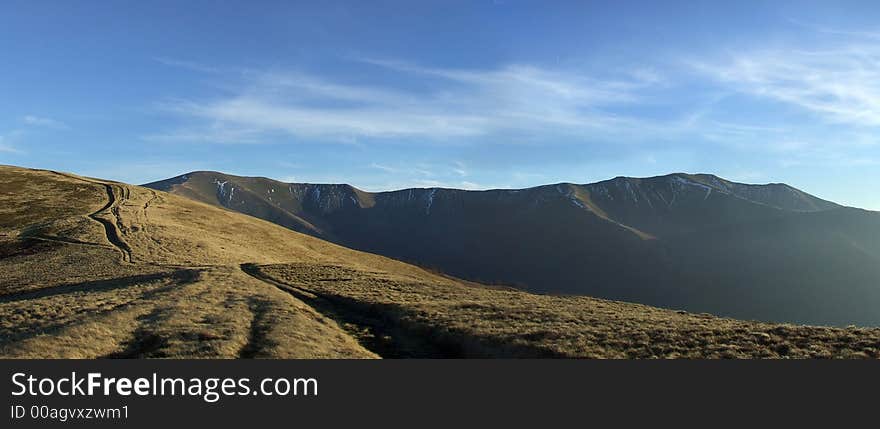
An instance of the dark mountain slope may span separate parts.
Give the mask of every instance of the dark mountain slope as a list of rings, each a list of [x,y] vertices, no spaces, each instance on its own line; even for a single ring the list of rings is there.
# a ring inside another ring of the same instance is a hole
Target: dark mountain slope
[[[872,261],[879,256],[875,237],[880,229],[880,214],[845,208],[782,184],[750,185],[731,182],[711,175],[674,174],[649,178],[618,178],[593,184],[557,184],[519,190],[466,191],[434,188],[368,193],[347,185],[288,184],[261,178],[245,178],[209,172],[201,172],[147,185],[256,216],[343,245],[412,262],[472,280],[505,283],[536,292],[580,294],[756,319],[813,323],[880,325],[880,296],[876,293],[880,272]],[[840,311],[847,304],[855,307],[849,313]]]
[[[677,257],[676,263],[685,280],[676,299],[687,307],[700,308],[708,312],[720,310],[746,318],[760,319],[771,313],[776,320],[808,321],[815,323],[880,325],[880,217],[877,213],[851,208],[841,208],[827,211],[793,214],[789,216],[711,229],[669,240],[667,245]]]

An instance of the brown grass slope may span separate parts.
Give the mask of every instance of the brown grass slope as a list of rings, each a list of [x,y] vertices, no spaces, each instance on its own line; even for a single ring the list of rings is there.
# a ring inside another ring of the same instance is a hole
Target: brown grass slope
[[[313,358],[436,357],[879,357],[880,330],[819,328],[745,322],[589,298],[552,297],[483,287],[430,273],[419,268],[379,256],[347,249],[255,218],[152,189],[52,172],[0,166],[0,356],[80,358],[112,357]]]
[[[159,357],[374,357],[329,319],[278,288],[245,275],[238,266],[246,262],[273,263],[297,261],[304,263],[339,263],[355,267],[370,266],[407,276],[429,276],[419,269],[387,259],[342,248],[260,220],[149,189],[44,171],[0,166],[0,354],[6,357],[100,357],[104,356]]]

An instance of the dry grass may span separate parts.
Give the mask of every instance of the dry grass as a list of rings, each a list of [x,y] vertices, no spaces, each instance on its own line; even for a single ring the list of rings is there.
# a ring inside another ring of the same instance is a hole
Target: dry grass
[[[0,357],[77,358],[116,357],[295,358],[480,357],[880,357],[880,330],[851,330],[752,323],[594,299],[553,297],[480,287],[393,260],[340,247],[252,217],[145,188],[47,172],[0,166]]]
[[[0,355],[7,357],[52,357],[75,358],[116,357],[186,357],[373,358],[377,355],[363,348],[334,322],[288,294],[242,273],[238,267],[243,262],[328,261],[350,260],[381,266],[400,267],[404,273],[421,271],[396,262],[334,246],[249,217],[142,188],[111,183],[117,205],[102,211],[108,200],[103,183],[49,172],[0,167],[0,307]],[[113,234],[131,251],[131,262],[124,258]],[[110,221],[108,226],[89,215]]]
[[[426,281],[415,281],[376,271],[366,272],[343,267],[308,264],[285,264],[259,267],[257,274],[290,286],[294,294],[310,295],[341,321],[356,321],[350,329],[355,334],[366,332],[362,342],[391,334],[399,338],[385,338],[386,342],[397,342],[404,347],[408,341],[431,342],[435,351],[451,357],[549,357],[628,358],[880,358],[880,329],[841,329],[760,323],[721,318],[703,314],[692,314],[640,305],[582,297],[560,297]]]

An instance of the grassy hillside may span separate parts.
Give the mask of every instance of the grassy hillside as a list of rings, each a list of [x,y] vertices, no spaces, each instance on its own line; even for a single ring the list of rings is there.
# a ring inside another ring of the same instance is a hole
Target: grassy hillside
[[[746,322],[590,298],[537,295],[460,281],[380,256],[350,250],[249,216],[152,189],[52,172],[0,166],[0,357],[118,358],[122,357],[323,358],[429,357],[879,357],[880,329],[841,329]]]
[[[838,206],[783,184],[749,185],[731,182],[711,175],[675,174],[642,179],[621,177],[593,184],[559,184],[519,190],[464,191],[451,189],[414,189],[369,194],[347,185],[286,184],[263,178],[245,178],[210,172],[201,172],[147,185],[249,214],[341,245],[414,263],[473,281],[511,285],[530,292],[586,295],[748,319],[816,324],[880,326],[880,263],[880,214]]]
[[[50,172],[0,166],[0,344],[0,355],[7,357],[304,357],[375,357],[327,318],[283,291],[242,273],[238,265],[247,262],[341,263],[348,266],[368,266],[407,276],[432,276],[419,269],[387,259],[345,249],[257,219],[149,189]]]
[[[380,272],[366,272],[330,265],[281,264],[244,268],[255,277],[270,280],[336,320],[363,343],[382,354],[397,357],[484,357],[507,356],[538,358],[555,357],[624,358],[822,358],[833,357],[856,358],[880,358],[880,330],[827,328],[755,323],[585,297],[561,297],[531,294],[519,291],[481,288],[467,288],[388,276]]]

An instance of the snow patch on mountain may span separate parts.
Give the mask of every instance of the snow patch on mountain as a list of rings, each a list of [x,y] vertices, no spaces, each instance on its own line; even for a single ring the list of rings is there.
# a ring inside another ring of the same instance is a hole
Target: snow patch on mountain
[[[436,187],[429,190],[429,191],[426,195],[426,214],[430,214],[430,210],[433,204],[435,195],[437,191]]]

